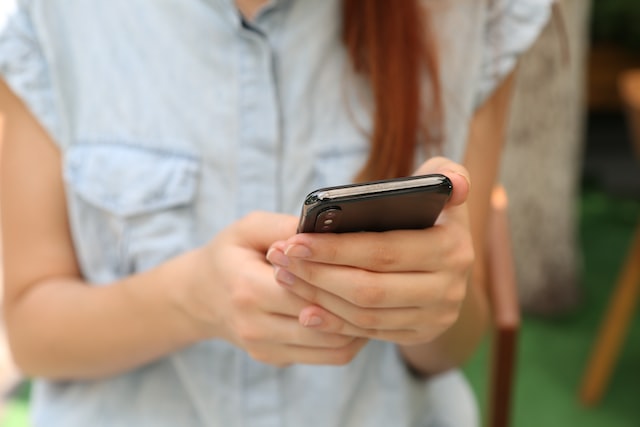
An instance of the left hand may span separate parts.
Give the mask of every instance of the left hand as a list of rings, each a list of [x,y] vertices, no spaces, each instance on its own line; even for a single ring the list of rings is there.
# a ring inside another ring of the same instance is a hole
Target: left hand
[[[434,226],[424,230],[398,230],[379,233],[371,232],[336,234],[298,234],[285,241],[278,241],[271,246],[267,258],[275,267],[275,275],[278,283],[311,303],[299,313],[299,321],[302,325],[322,331],[342,334],[350,336],[380,339],[408,345],[430,342],[456,322],[467,290],[468,278],[474,258],[466,201],[469,190],[468,172],[462,166],[443,158],[432,158],[424,164],[415,174],[440,173],[447,175],[453,183],[453,194]]]

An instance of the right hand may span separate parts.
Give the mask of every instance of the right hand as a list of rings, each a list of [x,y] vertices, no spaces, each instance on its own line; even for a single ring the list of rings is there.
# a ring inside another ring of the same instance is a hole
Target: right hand
[[[300,311],[310,303],[281,287],[274,279],[273,267],[266,261],[266,252],[275,241],[284,240],[296,233],[297,217],[263,212],[254,212],[235,222],[223,230],[208,244],[194,252],[191,274],[179,297],[181,307],[195,323],[203,338],[221,338],[244,350],[254,359],[274,366],[284,366],[295,363],[334,365],[345,364],[352,360],[366,343],[366,339],[319,331],[299,325],[298,316]]]

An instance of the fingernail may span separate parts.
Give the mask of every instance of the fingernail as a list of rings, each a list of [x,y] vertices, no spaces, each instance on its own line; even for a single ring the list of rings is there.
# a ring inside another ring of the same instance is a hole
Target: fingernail
[[[314,315],[313,315],[306,318],[303,323],[303,326],[308,327],[310,327],[319,326],[323,321],[321,317]]]
[[[269,262],[275,265],[278,265],[286,268],[289,264],[289,258],[281,251],[274,248],[270,248],[267,253],[266,257]]]
[[[293,285],[295,280],[295,276],[291,273],[288,271],[284,269],[279,267],[275,267],[275,277],[278,282],[288,287],[292,286]]]
[[[469,177],[461,173],[453,171],[450,171],[455,174],[463,177],[467,183],[470,190],[471,186],[471,182]]]
[[[302,258],[306,258],[311,256],[311,250],[307,247],[303,245],[295,244],[293,245],[289,245],[285,250],[285,255],[293,257]]]

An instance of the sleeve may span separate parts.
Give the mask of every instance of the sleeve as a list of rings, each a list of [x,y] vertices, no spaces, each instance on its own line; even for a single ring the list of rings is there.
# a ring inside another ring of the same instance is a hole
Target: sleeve
[[[58,144],[59,142],[60,128],[54,100],[54,94],[49,68],[44,56],[26,3],[11,0],[4,2],[0,12],[0,75],[16,95],[22,99],[25,104]]]
[[[488,9],[486,17],[484,36],[484,47],[482,59],[479,85],[474,105],[479,106],[487,99],[500,83],[515,67],[518,57],[528,49],[535,41],[551,16],[551,5],[556,0],[488,0]]]

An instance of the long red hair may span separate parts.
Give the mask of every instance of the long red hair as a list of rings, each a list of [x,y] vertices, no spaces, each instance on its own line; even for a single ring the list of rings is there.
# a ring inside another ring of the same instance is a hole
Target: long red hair
[[[442,111],[437,54],[433,40],[430,36],[429,16],[419,0],[343,0],[343,42],[349,54],[355,72],[368,79],[374,99],[373,124],[370,155],[365,165],[356,177],[357,181],[388,178],[408,175],[413,171],[415,147],[420,140],[432,145],[440,142],[442,122]],[[431,94],[430,99],[421,99],[424,93]]]

